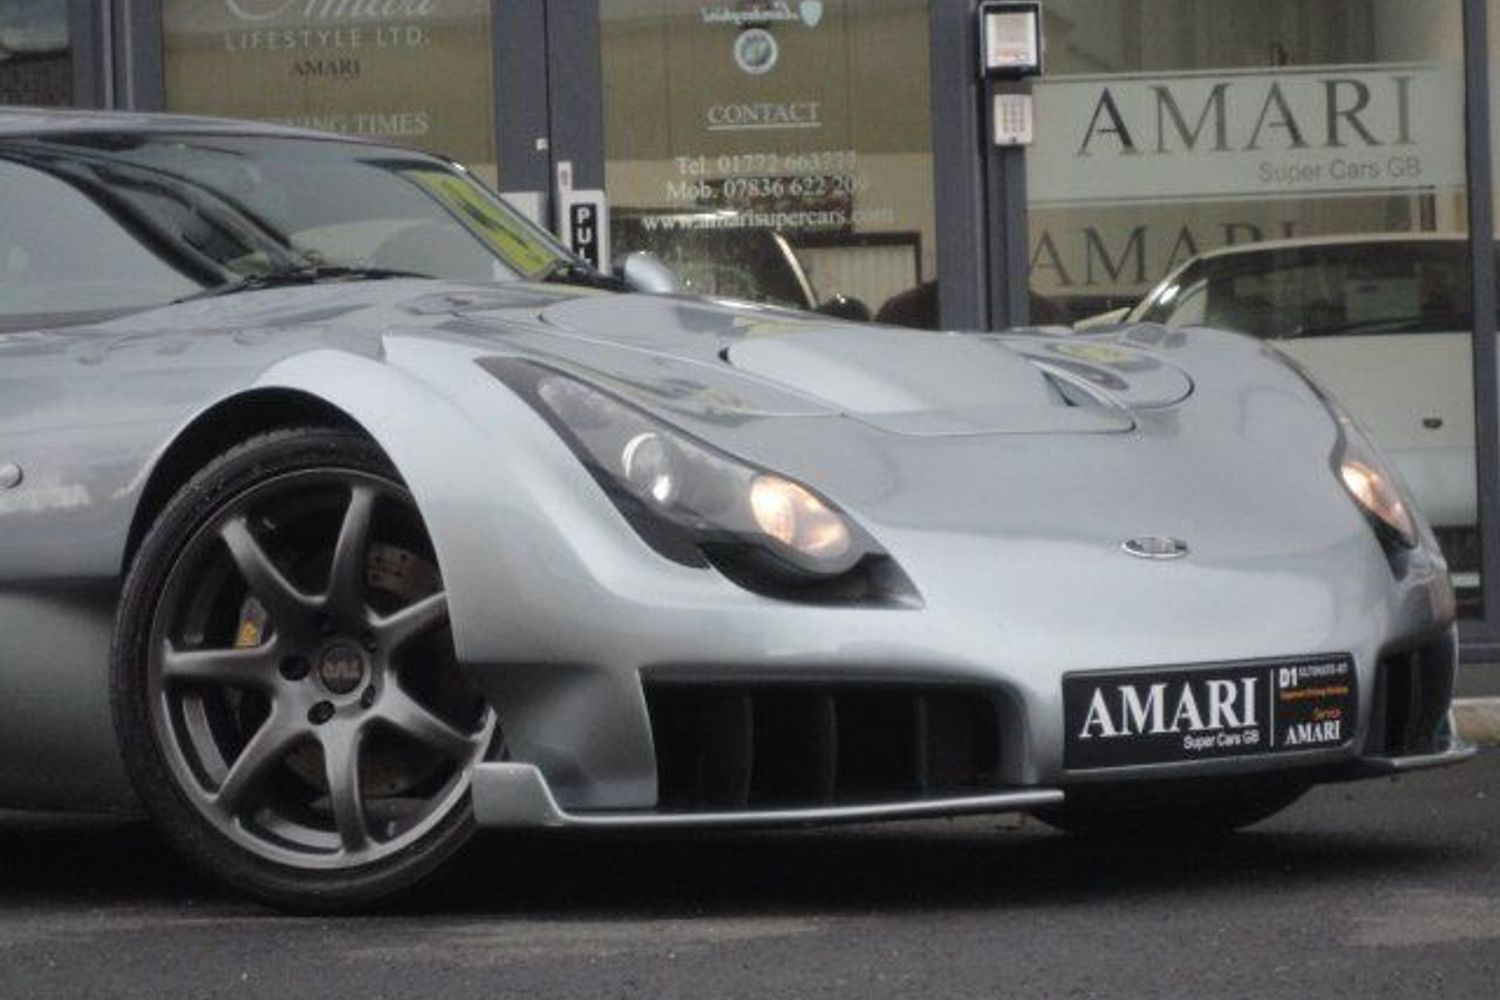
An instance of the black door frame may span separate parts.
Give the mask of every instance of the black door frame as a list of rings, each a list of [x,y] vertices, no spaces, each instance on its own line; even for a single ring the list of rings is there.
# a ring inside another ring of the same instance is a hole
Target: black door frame
[[[1493,67],[1488,54],[1487,0],[1463,0],[1466,158],[1474,325],[1472,338],[1474,391],[1477,506],[1481,545],[1482,616],[1479,620],[1460,623],[1461,649],[1464,660],[1475,662],[1500,662],[1500,522],[1494,515],[1500,511],[1500,370],[1496,339],[1496,277],[1494,179],[1491,146],[1492,123],[1488,84]]]

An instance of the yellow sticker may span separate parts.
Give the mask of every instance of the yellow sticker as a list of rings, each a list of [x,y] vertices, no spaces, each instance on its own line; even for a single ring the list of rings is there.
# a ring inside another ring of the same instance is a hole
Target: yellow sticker
[[[524,276],[535,275],[559,258],[558,252],[497,204],[486,192],[464,177],[436,169],[407,169],[400,172],[445,207],[465,228],[514,269]]]
[[[1108,365],[1123,364],[1139,360],[1140,354],[1107,344],[1099,343],[1065,343],[1053,346],[1054,352],[1094,363]]]

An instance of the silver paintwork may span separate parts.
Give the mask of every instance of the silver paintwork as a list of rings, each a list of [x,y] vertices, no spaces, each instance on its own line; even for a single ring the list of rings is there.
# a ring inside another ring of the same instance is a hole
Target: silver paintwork
[[[1444,564],[1427,528],[1399,578],[1329,467],[1336,426],[1312,391],[1254,340],[1204,329],[1187,338],[1149,329],[1067,340],[1040,332],[968,336],[866,327],[742,304],[547,287],[401,280],[255,292],[200,300],[81,327],[0,333],[0,456],[28,470],[22,485],[0,493],[0,802],[104,808],[130,803],[109,720],[105,671],[114,601],[142,500],[176,441],[198,429],[232,425],[237,408],[258,397],[317,399],[360,425],[394,460],[427,522],[442,568],[458,655],[493,702],[512,762],[532,766],[554,810],[492,802],[485,770],[475,792],[490,822],[554,821],[612,809],[645,821],[656,804],[655,763],[641,680],[643,674],[711,679],[968,682],[989,685],[1005,702],[1003,786],[1048,799],[1078,778],[1063,771],[1060,679],[1064,672],[1349,652],[1360,674],[1360,722],[1352,745],[1287,759],[1256,757],[1118,771],[1112,780],[1191,774],[1228,776],[1296,765],[1363,767],[1375,663],[1383,651],[1452,631],[1454,608]],[[646,546],[547,424],[475,361],[495,357],[532,359],[598,384],[719,448],[811,484],[874,536],[916,584],[921,607],[840,609],[785,603],[747,593],[713,571],[671,564]],[[1125,557],[1119,541],[1149,533],[1191,539],[1191,555],[1168,563]]]

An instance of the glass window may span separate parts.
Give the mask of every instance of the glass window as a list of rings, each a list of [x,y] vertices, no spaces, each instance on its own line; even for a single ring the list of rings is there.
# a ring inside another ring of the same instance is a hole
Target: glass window
[[[664,258],[697,291],[805,308],[817,307],[837,294],[857,300],[871,315],[931,326],[937,323],[927,0],[833,0],[779,4],[706,3],[699,0],[602,0],[606,178],[611,198],[612,251],[649,250]]]
[[[496,181],[490,1],[477,0],[162,0],[166,104],[173,111],[256,119],[374,138],[454,156],[492,184]]]
[[[1032,290],[1084,325],[1125,317],[1184,327],[1205,324],[1266,338],[1300,362],[1360,419],[1402,472],[1444,544],[1467,608],[1477,609],[1477,565],[1465,162],[1462,6],[1460,0],[1051,0],[1045,5],[1049,74],[1036,85],[1037,142],[1027,157]]]
[[[429,156],[358,143],[261,136],[88,133],[0,141],[0,316],[149,307],[209,288],[235,287],[241,280],[312,267],[370,268],[462,280],[493,281],[545,275],[565,257],[560,247],[468,176]]]
[[[0,104],[55,106],[64,106],[72,103],[72,67],[68,18],[68,0],[0,0]]]
[[[1460,238],[1421,241],[1371,238],[1356,242],[1260,249],[1253,245],[1242,252],[1203,256],[1144,299],[1129,319],[1173,326],[1207,325],[1276,340],[1304,337],[1459,332],[1471,327],[1468,243]]]
[[[200,285],[147,249],[136,236],[78,188],[41,170],[0,159],[0,317],[90,311],[160,303],[198,290]]]

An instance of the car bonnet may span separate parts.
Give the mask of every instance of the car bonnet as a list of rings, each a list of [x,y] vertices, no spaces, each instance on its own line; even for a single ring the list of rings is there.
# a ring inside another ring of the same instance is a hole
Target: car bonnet
[[[891,434],[918,435],[1122,432],[1134,427],[1133,409],[1173,405],[1191,393],[1191,381],[1178,369],[1140,351],[1113,345],[1093,345],[1044,334],[1001,336],[933,332],[830,321],[824,317],[749,304],[676,297],[615,295],[569,298],[540,308],[524,345],[532,352],[651,406],[712,420],[734,411],[769,416],[844,415]],[[482,322],[485,309],[463,309],[465,326]]]

